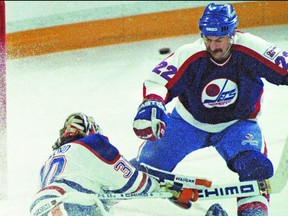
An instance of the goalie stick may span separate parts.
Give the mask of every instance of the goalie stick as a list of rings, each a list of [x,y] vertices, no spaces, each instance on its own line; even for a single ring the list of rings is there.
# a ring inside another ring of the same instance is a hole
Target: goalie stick
[[[55,207],[60,204],[63,203],[69,203],[82,205],[87,206],[91,205],[91,206],[96,204],[99,208],[102,214],[105,215],[108,213],[105,209],[104,205],[101,200],[118,200],[141,199],[148,199],[165,198],[169,198],[173,196],[173,194],[169,192],[162,192],[140,193],[135,193],[131,194],[125,193],[109,193],[97,194],[93,193],[89,194],[75,191],[76,192],[70,192],[58,197],[53,198],[46,201],[47,200],[39,201],[43,203],[36,209],[35,209],[30,213],[34,216],[40,216],[45,215]]]
[[[254,196],[265,194],[273,194],[281,192],[287,184],[288,178],[288,137],[287,137],[277,169],[274,175],[270,179],[261,181],[250,181],[233,183],[231,184],[211,186],[211,181],[204,179],[176,174],[160,170],[142,163],[145,168],[147,173],[161,181],[166,183],[170,182],[172,184],[182,185],[182,187],[198,189],[199,193],[198,200],[207,200],[239,197]],[[100,200],[124,200],[131,199],[164,198],[169,198],[173,196],[170,192],[135,193],[133,194],[120,193],[96,194],[86,194],[78,192],[71,193],[68,193],[50,202],[50,206],[39,214],[32,214],[39,216],[55,207],[60,202],[66,202],[82,204],[82,201],[85,205],[94,204],[98,204],[101,211],[104,211]],[[199,180],[203,181],[205,182],[199,185]],[[44,205],[39,208],[44,208]],[[81,203],[78,203],[80,199]]]
[[[164,198],[168,198],[173,196],[172,193],[168,192],[160,192],[140,193],[111,193],[93,194],[88,194],[77,192],[70,192],[65,195],[64,194],[62,199],[71,201],[76,200],[72,203],[76,202],[77,199],[79,203],[79,195],[81,198],[81,200],[85,199],[89,200],[92,197],[102,200],[122,200],[137,199]],[[76,197],[74,198],[70,198],[71,196]]]

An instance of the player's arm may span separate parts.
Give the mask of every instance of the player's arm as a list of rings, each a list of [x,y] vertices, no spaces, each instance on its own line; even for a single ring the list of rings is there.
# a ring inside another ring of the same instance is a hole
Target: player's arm
[[[195,202],[198,198],[198,190],[190,188],[184,188],[179,185],[165,182],[160,182],[146,173],[141,171],[136,170],[126,159],[121,156],[118,161],[114,164],[114,169],[121,173],[122,171],[121,177],[124,177],[123,186],[118,189],[109,191],[113,193],[140,193],[163,192],[169,192],[173,194],[173,197],[170,198],[173,202],[180,203],[184,206],[190,203],[190,201]],[[131,171],[131,175],[127,179],[127,175]]]
[[[87,161],[90,161],[89,172],[96,174],[94,178],[96,182],[103,186],[107,193],[147,193],[160,191],[171,192],[173,195],[173,199],[186,201],[186,199],[196,201],[198,196],[197,190],[186,189],[165,183],[161,184],[154,178],[150,176],[145,172],[136,170],[134,166],[120,154],[117,148],[111,144],[107,138],[98,134],[96,135],[89,136],[74,142],[86,148],[81,148],[82,152],[76,151],[83,155],[88,149],[92,154],[86,154]]]
[[[143,100],[138,109],[133,124],[133,128],[135,133],[139,138],[147,140],[154,141],[157,139],[161,139],[164,135],[168,118],[166,111],[165,104],[169,103],[172,99],[176,97],[185,89],[186,81],[183,75],[189,65],[193,64],[200,57],[204,55],[203,46],[202,47],[198,40],[196,43],[183,46],[179,48],[155,67],[151,72],[149,78],[144,81],[143,88]]]
[[[256,73],[258,77],[265,78],[269,82],[278,85],[288,85],[288,52],[277,46],[257,36],[247,33],[239,33],[239,38],[235,44],[233,48],[235,51],[244,53],[247,58],[244,57],[244,62],[247,66],[247,71],[251,71],[252,74]]]
[[[133,129],[136,135],[141,139],[154,141],[157,139],[161,139],[164,135],[168,117],[166,113],[166,109],[165,105],[167,101],[168,95],[168,89],[166,85],[171,78],[175,75],[177,71],[177,67],[172,64],[173,60],[175,57],[175,53],[174,53],[165,59],[154,68],[151,72],[149,78],[144,81],[143,86],[143,100],[137,109],[137,113],[134,119],[133,124]]]
[[[265,78],[268,82],[278,85],[288,85],[288,51],[283,50],[280,48],[274,45],[267,45],[267,49],[263,55],[263,59],[259,58],[260,61],[262,61],[262,64],[259,64],[259,68],[258,69],[260,76]]]
[[[74,142],[73,141],[73,145],[79,145],[77,151],[81,156],[85,155],[85,161],[89,161],[89,166],[82,162],[81,166],[85,166],[91,177],[94,180],[111,192],[116,193],[153,192],[159,186],[156,180],[149,178],[146,173],[139,172],[121,155],[116,147],[110,143],[108,139],[102,135],[96,134],[81,139]]]

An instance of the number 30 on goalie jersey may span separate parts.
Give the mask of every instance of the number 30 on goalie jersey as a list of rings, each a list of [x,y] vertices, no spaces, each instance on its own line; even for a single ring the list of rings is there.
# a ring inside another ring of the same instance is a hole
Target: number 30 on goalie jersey
[[[148,192],[154,191],[158,186],[158,182],[152,178],[148,177],[145,173],[139,172],[119,153],[118,149],[111,144],[105,136],[98,134],[94,134],[78,140],[64,145],[55,151],[46,162],[41,171],[41,186],[42,190],[56,188],[50,186],[56,186],[66,192],[77,189],[79,192],[90,193],[102,193],[106,191],[117,193]]]

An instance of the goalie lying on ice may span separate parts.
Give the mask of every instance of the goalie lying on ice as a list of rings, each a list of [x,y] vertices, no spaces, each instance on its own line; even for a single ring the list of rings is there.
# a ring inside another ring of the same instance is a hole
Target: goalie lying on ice
[[[119,153],[118,149],[109,142],[108,138],[103,135],[101,130],[92,117],[89,117],[82,113],[73,113],[66,118],[64,126],[60,131],[60,136],[52,147],[54,151],[45,163],[40,172],[41,180],[41,187],[38,193],[36,193],[30,208],[30,214],[34,216],[47,215],[88,215],[92,216],[99,215],[104,215],[109,212],[112,205],[116,203],[116,200],[104,200],[97,198],[96,194],[113,193],[147,193],[161,191],[170,192],[174,195],[169,199],[180,199],[186,202],[197,200],[198,190],[178,188],[174,186],[162,185],[155,179],[142,172],[138,171]],[[80,195],[75,197],[75,191]],[[90,195],[95,193],[95,197]],[[87,199],[82,198],[87,195]]]

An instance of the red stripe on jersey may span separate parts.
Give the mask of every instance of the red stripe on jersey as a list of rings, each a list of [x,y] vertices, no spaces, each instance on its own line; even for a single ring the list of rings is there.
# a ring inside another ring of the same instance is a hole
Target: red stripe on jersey
[[[145,173],[143,173],[143,177],[139,185],[136,190],[131,193],[134,193],[140,190],[146,183],[147,178],[147,174]]]
[[[268,155],[268,151],[266,142],[264,140],[264,146],[263,153],[267,158]],[[267,197],[266,196],[266,198],[267,198]],[[270,197],[269,196],[269,198],[270,198]]]
[[[254,112],[250,113],[249,118],[250,119],[255,119],[260,111],[261,109],[261,101],[264,90],[262,90],[260,94],[260,96],[257,102],[254,106],[255,110]]]
[[[58,191],[61,195],[65,194],[65,190],[57,186],[49,186],[42,188],[38,193],[45,190],[54,190]]]
[[[246,54],[256,59],[267,66],[272,69],[276,72],[284,76],[288,75],[287,74],[287,71],[283,68],[282,68],[269,60],[265,58],[265,57],[253,50],[248,48],[241,45],[236,45],[235,43],[232,47],[232,50],[237,50]]]
[[[150,100],[158,100],[165,104],[166,99],[167,101],[168,95],[167,93],[165,97],[166,98],[163,98],[155,94],[151,94],[147,95],[146,91],[146,87],[144,83],[143,86],[143,101],[148,99],[148,100],[152,99]]]
[[[169,89],[173,87],[173,86],[182,75],[188,67],[192,62],[197,60],[199,58],[205,56],[207,56],[208,53],[205,51],[201,51],[197,53],[196,53],[191,56],[182,64],[173,78],[170,79],[166,85],[166,88]]]
[[[146,100],[157,100],[163,102],[161,103],[165,103],[163,99],[161,99],[163,98],[155,94],[150,94],[148,95],[143,99]]]

